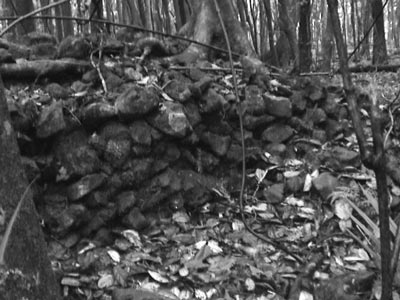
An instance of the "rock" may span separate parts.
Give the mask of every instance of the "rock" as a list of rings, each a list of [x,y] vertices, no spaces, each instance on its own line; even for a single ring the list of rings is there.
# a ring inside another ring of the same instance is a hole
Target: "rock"
[[[132,143],[131,139],[129,135],[119,135],[111,138],[107,141],[105,149],[103,154],[104,156],[104,160],[110,163],[113,167],[117,168],[123,165],[129,157],[131,150]]]
[[[82,109],[80,115],[80,119],[85,125],[90,126],[97,127],[97,126],[105,123],[109,120],[117,116],[117,113],[115,107],[105,102],[95,102],[97,103],[92,103]]]
[[[217,185],[217,181],[214,177],[205,175],[189,170],[182,170],[179,172],[179,176],[181,179],[181,188],[183,197],[185,200],[185,207],[191,208],[195,208],[200,206],[210,201],[212,196],[210,191]]]
[[[159,97],[156,93],[152,88],[148,88],[144,89],[137,86],[132,86],[134,87],[129,88],[124,92],[116,99],[115,106],[117,112],[122,119],[130,119],[139,117],[147,114],[157,109],[160,101]]]
[[[317,140],[323,144],[327,141],[327,137],[326,132],[325,130],[315,129],[314,129],[312,133],[312,138],[316,140]]]
[[[228,152],[231,142],[231,137],[229,136],[222,136],[209,132],[203,132],[203,133],[200,138],[201,141],[210,147],[211,151],[217,155],[218,156],[223,156]]]
[[[207,114],[215,112],[221,112],[226,104],[226,101],[224,97],[218,93],[213,88],[209,88],[201,97],[199,106],[201,114]]]
[[[230,161],[238,163],[241,163],[243,160],[242,150],[241,145],[236,143],[232,143],[226,155],[226,158]]]
[[[191,102],[187,102],[186,104],[185,102],[185,114],[187,117],[192,127],[193,128],[198,125],[202,122],[202,118],[198,107],[195,103]]]
[[[328,140],[330,140],[334,139],[337,135],[343,132],[343,128],[341,123],[333,119],[329,118],[326,121],[325,125],[325,129]]]
[[[324,159],[327,166],[339,171],[343,170],[344,168],[348,166],[359,167],[361,164],[359,153],[355,151],[349,150],[346,148],[338,146],[335,146],[330,150],[325,153],[325,159]]]
[[[189,81],[185,80],[184,81],[176,79],[172,79],[174,80],[169,81],[164,90],[165,93],[170,97],[177,101],[180,101],[180,94],[182,93],[189,87],[190,83]]]
[[[133,191],[126,191],[121,193],[116,196],[117,212],[119,216],[125,215],[127,213],[134,207],[137,201],[136,200],[135,192]]]
[[[69,200],[74,201],[81,199],[81,198],[97,188],[103,184],[106,178],[107,177],[103,174],[91,174],[93,175],[88,175],[71,185],[67,188],[67,192]]]
[[[65,210],[63,210],[61,214],[57,215],[57,217],[54,216],[54,222],[56,222],[55,226],[50,227],[53,231],[59,235],[63,235],[69,232],[71,228],[79,226],[88,221],[89,216],[88,211],[84,205],[78,204],[73,204],[68,206]]]
[[[16,62],[12,55],[11,54],[9,50],[2,48],[0,48],[0,63],[14,63]]]
[[[108,91],[114,91],[124,83],[124,82],[125,81],[115,74],[111,72],[107,72],[105,78],[105,80]]]
[[[64,38],[59,45],[57,53],[57,57],[60,58],[69,58],[82,59],[84,60],[89,58],[90,50],[91,52],[91,47],[89,41],[84,38],[84,37],[73,36],[69,36],[65,38]]]
[[[89,222],[81,231],[83,236],[88,236],[95,232],[96,232],[101,228],[106,225],[116,217],[116,205],[113,203],[109,203],[107,207],[99,209],[91,218]]]
[[[82,82],[86,84],[94,85],[98,83],[100,78],[99,77],[98,73],[96,69],[91,69],[82,75]]]
[[[151,179],[150,183],[145,186],[138,191],[137,196],[138,206],[142,212],[151,209],[155,207],[170,196],[179,192],[182,188],[182,179],[177,172],[171,169],[167,169],[157,176]]]
[[[318,102],[325,99],[327,94],[326,90],[320,83],[316,83],[312,82],[306,87],[308,97],[313,103]]]
[[[134,143],[142,145],[150,146],[152,142],[152,131],[156,129],[152,128],[146,121],[142,120],[138,120],[131,124],[130,123],[129,130],[132,139]]]
[[[192,128],[185,114],[185,111],[183,105],[179,103],[165,102],[161,108],[159,113],[147,119],[152,126],[156,128],[160,131],[168,135],[179,138],[182,138],[189,134],[192,130]]]
[[[145,158],[141,159],[132,159],[128,161],[124,167],[124,170],[118,175],[121,181],[121,187],[127,188],[141,184],[144,181],[148,179],[158,171],[158,167],[157,170],[154,165],[155,161],[153,158]]]
[[[96,191],[89,193],[89,195],[85,198],[84,202],[87,207],[92,208],[96,208],[103,207],[107,205],[110,197],[108,192],[101,190],[102,191],[97,190]]]
[[[282,157],[280,158],[285,158],[286,154],[286,150],[287,150],[285,145],[284,144],[276,143],[271,143],[266,146],[265,150],[272,155]]]
[[[99,169],[100,161],[95,150],[88,144],[88,136],[84,130],[80,129],[72,132],[65,136],[59,136],[54,145],[54,150],[55,158],[54,163],[59,166],[57,172],[63,176],[59,179],[66,179],[73,177],[84,176],[88,174],[97,172]]]
[[[338,187],[339,183],[338,184],[338,179],[329,173],[325,172],[326,173],[321,173],[317,178],[313,179],[312,184],[315,189],[325,201],[327,201],[330,194]]]
[[[276,117],[266,114],[261,116],[255,116],[247,114],[243,117],[243,125],[245,129],[250,130],[254,130],[258,128],[264,128],[269,124],[273,122],[276,118]]]
[[[307,109],[306,112],[304,119],[307,120],[311,120],[313,123],[317,125],[325,122],[327,119],[326,113],[320,108],[314,108],[310,109]]]
[[[259,116],[263,115],[267,112],[266,107],[266,103],[263,98],[262,93],[262,91],[258,86],[254,85],[248,85],[245,89],[245,100],[241,102],[242,110],[242,111],[249,115],[255,116]]]
[[[335,118],[336,117],[337,118],[339,107],[338,101],[340,100],[336,94],[328,93],[327,96],[322,105],[322,108],[328,116]]]
[[[265,102],[267,114],[278,117],[286,118],[290,118],[292,115],[292,106],[291,102],[288,98],[276,96],[268,93],[263,94],[263,96]]]
[[[182,155],[192,166],[197,172],[202,173],[205,171],[210,172],[215,169],[215,167],[219,165],[220,160],[210,153],[201,149],[197,149],[194,154],[193,154],[187,150],[183,151]]]
[[[54,59],[57,55],[57,46],[51,43],[42,43],[40,44],[32,45],[31,48],[30,56],[30,60],[49,59]]]
[[[36,126],[36,133],[37,137],[42,138],[46,138],[51,136],[61,131],[66,128],[66,124],[64,119],[62,102],[56,101],[49,106],[44,108],[40,113],[38,122]]]
[[[293,113],[303,113],[305,110],[307,105],[307,101],[305,97],[304,96],[303,92],[299,91],[294,91],[290,98],[289,98],[292,104]]]
[[[116,122],[107,122],[101,129],[98,136],[94,134],[90,137],[90,144],[98,151],[99,155],[103,156],[105,161],[109,162],[111,166],[118,168],[125,163],[130,154],[132,143],[130,132],[128,127],[123,124]]]
[[[272,204],[276,204],[281,203],[284,199],[284,184],[278,183],[279,184],[274,184],[264,190],[263,195],[266,200],[266,202]]]
[[[134,207],[129,213],[122,218],[122,223],[129,228],[133,229],[134,230],[140,231],[146,228],[150,225],[149,219],[146,218],[137,207]]]
[[[101,246],[106,247],[114,243],[114,235],[112,231],[106,228],[102,227],[98,229],[93,239],[95,244],[101,247]]]
[[[35,178],[41,174],[41,170],[39,168],[35,160],[25,156],[21,156],[21,162],[23,166],[26,176],[29,182],[33,181]]]
[[[268,142],[276,143],[278,144],[286,141],[293,135],[294,131],[290,126],[279,123],[277,123],[264,130],[261,136],[261,140]]]

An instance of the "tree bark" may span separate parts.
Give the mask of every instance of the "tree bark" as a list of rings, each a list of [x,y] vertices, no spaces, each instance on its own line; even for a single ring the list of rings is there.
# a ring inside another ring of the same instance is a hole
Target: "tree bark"
[[[213,0],[193,0],[193,10],[194,12],[188,22],[185,26],[187,35],[196,41],[201,43],[213,45],[226,49],[225,41],[223,35],[219,20]],[[251,46],[247,37],[235,15],[231,0],[219,0],[219,5],[221,10],[223,21],[228,31],[228,36],[233,52],[247,56],[256,57],[255,51]],[[188,63],[201,59],[206,59],[210,53],[208,49],[192,42],[184,52],[169,58],[172,60]]]
[[[34,10],[33,1],[31,0],[17,0],[19,1],[14,1],[14,5],[16,9],[16,12],[18,16],[22,16],[31,12]],[[28,33],[33,32],[36,30],[35,25],[35,23],[33,19],[28,18],[28,19],[23,20],[21,23],[22,27],[20,26],[17,27],[17,34],[23,35],[24,34]]]
[[[27,196],[23,200],[21,208],[13,225],[9,241],[7,244],[5,252],[5,269],[11,272],[0,275],[8,277],[0,286],[0,291],[1,299],[7,300],[24,299],[28,299],[55,300],[60,299],[60,289],[55,279],[47,253],[44,237],[40,227],[38,217],[32,199],[31,193],[28,192]],[[3,83],[0,78],[0,166],[0,205],[6,214],[6,221],[10,223],[10,218],[13,214],[27,187],[27,182],[23,168],[17,143],[14,132],[11,125]],[[4,227],[1,230],[4,239]],[[11,275],[16,274],[19,271],[21,275]],[[3,268],[0,272],[6,271]]]
[[[295,31],[295,27],[292,21],[289,16],[287,0],[278,0],[279,23],[279,26],[281,30],[286,36],[289,43],[291,53],[291,57],[295,58],[294,59],[294,70],[298,69],[299,57],[298,46]]]
[[[73,20],[64,20],[63,23],[63,35],[64,37],[75,34],[74,33],[74,27],[72,21]],[[61,5],[61,7],[62,15],[67,16],[72,16],[71,6],[70,2],[67,2]]]
[[[312,61],[311,44],[311,27],[310,23],[311,9],[311,4],[310,0],[302,0],[300,3],[300,9],[299,32],[299,36],[298,40],[299,44],[299,72],[309,72],[311,68]]]
[[[368,29],[372,23],[371,16],[371,6],[369,2],[371,0],[363,0],[364,9],[363,12],[363,36],[366,36],[368,33]],[[368,36],[367,38],[365,38],[361,46],[360,56],[363,57],[365,56],[367,59],[370,58],[370,40]]]
[[[271,63],[274,65],[278,65],[278,61],[277,56],[274,39],[274,32],[272,22],[272,13],[271,4],[270,0],[265,0],[263,1],[266,13],[267,19],[267,24],[269,41],[269,45],[272,59],[271,58]]]
[[[322,37],[322,45],[321,43],[322,51],[322,57],[321,70],[329,72],[331,69],[332,58],[334,51],[334,43],[332,27],[331,17],[327,10],[325,11],[324,24],[324,34]]]
[[[382,64],[387,62],[388,58],[386,46],[385,31],[383,13],[381,13],[382,9],[382,0],[372,0],[371,3],[372,17],[377,20],[375,26],[373,36],[373,56],[372,60],[373,64]]]

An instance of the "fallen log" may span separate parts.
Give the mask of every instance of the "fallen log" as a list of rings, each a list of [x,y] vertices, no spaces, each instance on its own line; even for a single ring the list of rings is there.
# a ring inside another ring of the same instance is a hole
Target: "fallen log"
[[[40,77],[44,77],[63,76],[63,77],[68,76],[80,75],[88,71],[91,67],[90,62],[72,59],[54,60],[39,60],[29,61],[20,59],[15,63],[5,63],[0,65],[0,72],[4,80],[17,79],[36,79]]]

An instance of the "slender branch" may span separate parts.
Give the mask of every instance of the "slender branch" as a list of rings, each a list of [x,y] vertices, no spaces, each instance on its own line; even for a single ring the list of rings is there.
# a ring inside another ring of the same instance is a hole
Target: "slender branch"
[[[38,13],[53,7],[58,6],[69,1],[70,0],[61,0],[61,1],[50,4],[46,6],[42,7],[27,14],[18,18],[14,21],[8,26],[3,30],[0,33],[0,37],[2,36],[8,31],[23,20],[28,18]]]

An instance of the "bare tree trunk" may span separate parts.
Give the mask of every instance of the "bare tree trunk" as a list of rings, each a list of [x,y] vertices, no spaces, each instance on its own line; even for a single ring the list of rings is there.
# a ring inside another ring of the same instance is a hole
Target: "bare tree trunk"
[[[72,21],[73,20],[63,20],[63,34],[64,36],[73,35],[74,33],[74,27]],[[61,7],[62,15],[67,16],[72,16],[71,6],[70,2],[67,2],[61,5]]]
[[[353,50],[357,45],[356,28],[355,7],[355,5],[354,1],[351,1],[351,22],[352,34],[353,46]],[[355,59],[358,60],[357,56],[358,56],[356,52],[355,54]]]
[[[291,55],[294,59],[295,70],[298,69],[299,60],[299,56],[298,47],[295,31],[295,27],[292,21],[289,16],[288,11],[288,9],[287,0],[278,0],[279,22],[279,26],[280,28],[286,36],[289,43],[291,54]]]
[[[146,15],[146,11],[145,7],[144,0],[137,0],[137,3],[139,11],[141,21],[142,25],[147,27]]]
[[[22,16],[29,13],[33,11],[34,9],[33,1],[31,0],[17,0],[19,1],[14,1],[15,9],[16,7],[16,12],[18,16]],[[33,32],[36,30],[35,23],[34,19],[30,18],[26,19],[21,22],[22,27],[20,26],[17,27],[17,34],[21,35],[27,33]]]
[[[325,10],[324,23],[324,34],[322,37],[322,57],[321,70],[329,72],[331,69],[332,58],[334,51],[334,44],[331,17],[327,10]]]
[[[5,250],[5,259],[4,264],[0,270],[1,275],[0,290],[1,299],[7,300],[24,299],[60,300],[60,289],[55,279],[47,253],[45,241],[40,226],[38,216],[33,203],[32,194],[28,192],[25,198],[23,195],[28,186],[17,143],[10,119],[3,83],[0,76],[0,117],[1,121],[0,128],[0,183],[0,205],[5,215],[5,221],[9,223],[22,197],[24,198],[16,218]],[[1,234],[4,240],[5,236],[5,226],[1,225]]]
[[[364,9],[363,14],[363,36],[365,36],[368,34],[368,30],[371,24],[372,24],[371,11],[371,6],[369,2],[371,0],[363,0]],[[366,37],[363,42],[361,46],[360,56],[363,57],[369,58],[370,56],[370,41],[369,37]]]
[[[381,64],[386,63],[388,59],[386,46],[385,31],[383,13],[381,15],[380,13],[382,10],[382,0],[372,0],[371,3],[372,13],[372,17],[377,20],[375,24],[374,32],[373,37],[373,56],[372,60],[373,64]]]
[[[238,0],[242,3],[240,4],[243,9],[246,20],[247,26],[250,30],[250,35],[254,46],[254,43],[255,39],[253,26],[251,18],[249,13],[248,10],[246,1],[242,0]]]
[[[54,32],[54,29],[53,20],[51,20],[43,19],[42,21],[45,29],[46,30],[51,34],[55,33]],[[42,7],[48,5],[50,0],[40,0],[40,4]],[[45,12],[41,12],[42,15],[44,15],[47,13]]]
[[[165,27],[167,33],[171,33],[171,21],[169,7],[169,1],[167,0],[162,0],[164,14],[164,18],[163,18],[165,21],[166,22]]]
[[[252,30],[253,42],[253,46],[257,53],[259,53],[258,49],[259,49],[257,26],[257,13],[255,12],[254,3],[252,0],[250,0],[249,5],[250,13],[252,22],[251,26]]]
[[[311,4],[310,0],[303,0],[300,4],[300,11],[299,34],[299,40],[298,38],[299,46],[299,72],[309,72],[311,68],[312,61],[311,44],[311,27],[310,22],[311,8]]]
[[[269,39],[269,44],[271,56],[272,57],[271,62],[274,65],[278,65],[278,61],[277,56],[274,39],[274,32],[272,22],[272,13],[271,4],[270,0],[265,0],[263,1],[267,17],[267,24]]]
[[[62,21],[61,19],[57,19],[55,20],[56,26],[56,35],[58,40],[61,41],[63,38],[63,34]],[[61,16],[61,10],[60,6],[56,6],[54,9],[54,12],[56,16]]]
[[[188,27],[186,31],[195,41],[206,44],[216,45],[222,48],[226,48],[220,23],[216,11],[213,0],[195,0],[193,3],[193,13],[187,25]],[[231,0],[219,0],[219,5],[221,10],[223,21],[228,31],[228,36],[232,49],[232,51],[247,56],[256,57],[255,51],[251,46],[244,31],[235,15]],[[209,54],[209,50],[206,48],[197,44],[192,43],[184,52],[169,59],[189,63],[199,59],[203,59],[207,58]]]

